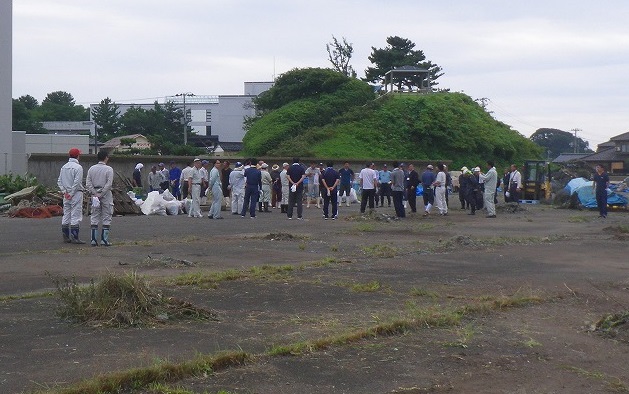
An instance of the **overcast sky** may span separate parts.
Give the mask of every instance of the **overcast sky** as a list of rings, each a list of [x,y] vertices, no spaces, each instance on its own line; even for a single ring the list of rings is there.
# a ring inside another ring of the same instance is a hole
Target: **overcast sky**
[[[388,36],[398,36],[412,40],[428,59],[442,67],[445,75],[438,79],[439,87],[464,92],[475,99],[488,98],[495,117],[529,137],[537,128],[580,129],[578,135],[590,142],[591,148],[629,129],[629,1],[539,0],[517,1],[492,0],[407,1],[277,0],[109,0],[105,1],[63,0],[13,0],[13,98],[29,94],[41,101],[48,92],[62,90],[71,93],[79,104],[88,105],[108,97],[117,102],[148,102],[181,92],[190,92],[200,95],[243,94],[243,81],[266,81],[293,68],[330,66],[325,46],[334,37],[347,39],[354,47],[352,64],[361,78],[369,65],[370,47],[384,48]]]

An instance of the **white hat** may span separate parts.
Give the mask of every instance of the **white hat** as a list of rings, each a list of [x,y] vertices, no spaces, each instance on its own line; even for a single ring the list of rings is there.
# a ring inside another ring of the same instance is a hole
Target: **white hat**
[[[268,168],[268,164],[267,163],[263,163],[261,166],[261,168],[265,169]]]
[[[473,170],[473,172],[480,172],[481,171],[479,167],[474,167]]]
[[[461,171],[464,173],[468,171],[468,168],[465,166],[461,168]]]
[[[433,166],[429,164],[427,167],[427,169],[433,170],[431,169],[435,168]]]

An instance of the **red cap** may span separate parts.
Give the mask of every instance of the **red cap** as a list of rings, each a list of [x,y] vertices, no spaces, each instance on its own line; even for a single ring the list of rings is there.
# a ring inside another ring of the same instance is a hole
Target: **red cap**
[[[71,148],[69,152],[69,157],[74,158],[78,158],[80,154],[81,153],[79,149],[75,148]]]

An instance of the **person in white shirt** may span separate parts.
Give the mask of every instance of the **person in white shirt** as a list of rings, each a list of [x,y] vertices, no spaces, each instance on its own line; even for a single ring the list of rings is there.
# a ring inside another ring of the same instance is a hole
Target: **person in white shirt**
[[[198,218],[202,217],[200,207],[201,185],[203,178],[202,172],[200,171],[202,164],[200,159],[196,158],[193,162],[194,167],[192,169],[189,173],[188,180],[188,195],[192,198],[192,202],[188,213],[188,217],[193,217]]]
[[[208,188],[212,193],[212,202],[208,216],[208,218],[213,219],[224,219],[221,215],[221,211],[223,196],[223,191],[222,187],[221,174],[222,163],[219,159],[215,160],[213,168],[210,170],[208,184]]]
[[[190,188],[188,184],[188,179],[189,179],[191,175],[193,170],[193,165],[191,161],[190,163],[188,163],[186,167],[182,170],[179,183],[181,194],[183,199],[186,199],[188,197],[188,193]]]
[[[511,169],[508,186],[504,185],[509,188],[508,189],[510,195],[508,200],[514,202],[519,203],[521,196],[522,182],[521,173],[517,170],[517,166],[514,164],[512,164],[510,169]]]
[[[310,208],[311,199],[315,199],[316,208],[320,208],[320,198],[319,179],[321,175],[320,169],[316,167],[316,163],[312,162],[310,167],[306,168],[305,174],[308,179],[308,183],[307,208]]]
[[[234,169],[230,172],[229,179],[229,185],[228,187],[231,191],[231,209],[232,215],[240,214],[243,208],[245,187],[244,168],[241,162],[237,162]]]
[[[282,189],[281,208],[281,213],[287,213],[289,192],[290,188],[287,171],[288,171],[289,165],[286,161],[283,165],[283,169],[280,173],[280,180]]]
[[[435,204],[439,211],[440,215],[445,216],[448,214],[448,210],[446,198],[446,190],[447,178],[445,172],[445,166],[441,163],[437,165],[439,171],[433,184],[435,188]]]
[[[91,195],[93,200],[90,220],[91,230],[91,246],[98,246],[97,234],[99,225],[102,225],[101,232],[101,244],[104,246],[112,246],[109,238],[111,222],[114,211],[114,203],[112,191],[114,173],[113,168],[107,165],[109,158],[107,151],[101,149],[97,155],[99,162],[88,169],[86,180],[86,188]],[[98,200],[94,204],[94,199]]]
[[[367,163],[365,167],[360,172],[358,177],[360,186],[362,190],[360,212],[365,213],[367,202],[369,202],[369,206],[370,210],[373,210],[375,205],[375,192],[377,184],[378,174],[373,168],[374,163]]]
[[[79,163],[80,150],[76,148],[72,148],[69,152],[69,161],[61,168],[57,183],[60,190],[64,194],[63,205],[62,230],[64,242],[69,243],[82,244],[86,243],[79,239],[79,226],[82,219],[83,197],[84,188],[82,184],[83,178],[83,168]]]
[[[495,197],[497,180],[497,173],[495,169],[493,161],[489,160],[487,163],[488,170],[486,174],[481,173],[479,178],[484,182],[484,204],[487,211],[487,218],[496,218],[496,214],[494,198]]]

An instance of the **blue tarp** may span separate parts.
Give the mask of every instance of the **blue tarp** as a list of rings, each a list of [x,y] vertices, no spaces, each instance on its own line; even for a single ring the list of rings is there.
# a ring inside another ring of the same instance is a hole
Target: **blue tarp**
[[[580,203],[587,208],[597,208],[596,197],[593,188],[593,182],[589,181],[584,178],[575,178],[566,185],[565,189],[570,195],[577,193]],[[627,205],[628,202],[626,198],[617,194],[613,192],[608,193],[607,200],[607,205]]]

